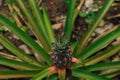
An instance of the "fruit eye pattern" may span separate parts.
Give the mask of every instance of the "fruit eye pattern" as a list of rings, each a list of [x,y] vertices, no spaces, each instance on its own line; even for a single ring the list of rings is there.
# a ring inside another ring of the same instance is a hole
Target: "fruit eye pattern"
[[[64,42],[60,40],[61,41],[58,41],[55,43],[56,42],[52,43],[53,47],[53,49],[51,53],[51,59],[53,63],[56,67],[60,69],[65,68],[67,68],[71,62],[72,60],[72,52],[69,47],[70,44],[67,42],[62,43]]]

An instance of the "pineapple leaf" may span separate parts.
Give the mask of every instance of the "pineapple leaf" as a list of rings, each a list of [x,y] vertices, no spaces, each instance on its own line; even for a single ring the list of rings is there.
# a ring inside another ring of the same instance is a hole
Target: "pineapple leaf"
[[[52,28],[52,26],[50,22],[49,18],[44,5],[42,5],[43,17],[43,19],[45,27],[46,33],[47,33],[50,44],[53,42],[55,42],[55,36],[54,32]]]
[[[97,75],[87,71],[79,69],[73,69],[72,71],[72,75],[76,77],[82,78],[90,80],[112,80],[107,78],[106,77],[100,76]]]
[[[22,77],[26,78],[31,77],[40,72],[40,70],[19,70],[21,71],[15,70],[10,70],[6,71],[0,71],[0,79],[4,79],[15,78],[24,78]]]
[[[81,60],[85,60],[87,58],[91,55],[95,53],[97,51],[104,47],[104,46],[108,44],[118,37],[120,36],[120,27],[117,28],[104,36],[97,40],[86,48],[81,52],[85,54],[83,54],[79,55],[79,59]],[[112,36],[112,37],[111,38],[111,36]]]
[[[15,24],[11,23],[9,20],[4,17],[5,16],[0,15],[0,22],[5,25],[6,25],[6,27],[10,30],[16,35],[25,43],[31,48],[32,48],[34,52],[35,52],[44,60],[50,65],[51,65],[51,62],[49,54],[42,48],[29,36],[24,32],[18,28]],[[24,35],[24,36],[23,37],[23,35]]]
[[[65,80],[66,74],[66,69],[58,69],[59,80]]]
[[[51,67],[46,69],[45,69],[40,72],[34,76],[31,80],[41,80],[46,77],[48,77],[49,73],[50,73]]]
[[[120,43],[118,44],[117,44],[109,48],[104,51],[93,56],[85,60],[84,64],[87,65],[89,65],[97,63],[101,61],[110,57],[114,55],[119,51],[120,51]]]
[[[27,26],[32,30],[32,31],[35,35],[39,42],[40,43],[41,43],[43,47],[44,47],[47,52],[51,50],[51,48],[47,38],[47,36],[44,29],[43,30],[44,26],[43,23],[41,22],[43,22],[41,18],[40,11],[38,9],[37,5],[35,4],[35,0],[29,0],[32,11],[33,12],[34,12],[34,16],[32,16],[33,14],[31,14],[30,10],[26,5],[26,4],[25,0],[15,0],[20,7],[22,11],[23,9],[23,11],[26,16],[28,20],[30,25]],[[34,17],[35,16],[37,17]]]
[[[0,43],[10,51],[19,58],[24,61],[34,65],[41,66],[41,67],[44,66],[33,57],[29,56],[28,54],[24,52],[20,49],[15,46],[14,44],[9,41],[3,36],[0,34]]]
[[[73,27],[72,23],[73,21],[73,17],[75,9],[76,3],[77,0],[70,0],[70,1],[67,14],[65,26],[64,31],[65,36],[69,39],[67,40],[70,40]]]
[[[102,73],[99,75],[105,76],[109,78],[113,78],[120,75],[120,69],[113,69],[109,72],[107,72],[107,71],[103,73]]]
[[[115,62],[101,63],[99,63],[85,67],[85,70],[90,71],[94,71],[103,70],[116,69],[120,69],[120,61],[115,61]]]
[[[0,57],[0,65],[8,66],[15,69],[26,70],[40,70],[40,67],[38,67],[34,65],[24,62],[22,62],[14,60],[9,59],[2,57]]]
[[[88,40],[91,36],[93,32],[97,26],[103,18],[107,12],[114,1],[115,0],[106,0],[106,1],[101,9],[96,16],[98,17],[95,17],[94,21],[92,23],[89,27],[88,30],[87,30],[82,38],[78,43],[74,50],[74,55],[77,56],[80,54],[82,54],[83,49],[86,47],[86,44]]]

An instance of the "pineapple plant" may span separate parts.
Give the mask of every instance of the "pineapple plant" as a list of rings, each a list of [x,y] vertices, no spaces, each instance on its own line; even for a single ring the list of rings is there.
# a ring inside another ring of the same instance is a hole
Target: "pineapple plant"
[[[106,48],[106,49],[102,51],[100,50],[104,48],[114,40],[119,37],[120,37],[120,26],[118,25],[114,27],[115,28],[107,32],[99,37],[92,43],[88,45],[87,46],[88,41],[95,29],[107,12],[114,1],[115,0],[106,0],[106,1],[96,16],[93,22],[89,25],[88,29],[83,36],[81,40],[72,43],[71,41],[71,37],[73,28],[73,25],[78,14],[80,10],[80,6],[79,5],[76,9],[76,1],[78,0],[73,0],[67,1],[69,6],[68,9],[64,30],[64,38],[63,36],[58,39],[56,38],[49,19],[45,8],[43,4],[42,6],[42,10],[40,10],[37,4],[37,0],[8,0],[8,2],[12,2],[7,4],[12,7],[16,10],[15,6],[19,7],[17,9],[19,17],[24,16],[26,21],[25,26],[23,23],[22,26],[21,26],[10,21],[2,15],[0,13],[0,23],[4,25],[25,44],[29,46],[33,51],[36,54],[42,59],[39,61],[33,56],[31,56],[17,47],[5,37],[1,33],[0,36],[0,44],[4,46],[7,49],[20,60],[9,59],[5,56],[0,56],[0,65],[8,66],[9,67],[14,69],[8,70],[4,70],[0,72],[0,79],[27,78],[31,80],[84,80],[111,80],[115,77],[119,75],[120,75],[120,61],[110,62],[106,62],[102,61],[116,54],[120,51],[120,43],[118,43],[112,46]],[[27,29],[30,29],[36,38],[37,42],[27,33],[20,27],[26,26]],[[102,74],[100,71],[105,71],[107,70],[112,70],[111,72],[107,73],[107,72]],[[82,0],[81,4],[84,3],[84,0]],[[28,2],[29,6],[25,4],[27,4]]]

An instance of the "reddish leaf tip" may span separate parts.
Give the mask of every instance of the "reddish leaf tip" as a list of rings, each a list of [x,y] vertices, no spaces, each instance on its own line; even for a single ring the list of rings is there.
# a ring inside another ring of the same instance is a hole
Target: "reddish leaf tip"
[[[49,71],[48,77],[56,71],[57,67],[56,66],[52,66],[51,68],[50,66],[50,73]]]
[[[72,62],[81,63],[83,63],[78,59],[73,57],[72,60]]]

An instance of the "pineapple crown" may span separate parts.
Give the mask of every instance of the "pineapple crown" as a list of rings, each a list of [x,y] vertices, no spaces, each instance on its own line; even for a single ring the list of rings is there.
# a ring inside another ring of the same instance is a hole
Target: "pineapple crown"
[[[63,38],[60,38],[55,41],[57,42],[53,42],[52,45],[54,49],[54,51],[55,51],[59,54],[65,53],[69,50],[70,42],[67,42],[69,41],[65,38],[61,39]]]

